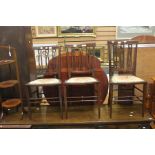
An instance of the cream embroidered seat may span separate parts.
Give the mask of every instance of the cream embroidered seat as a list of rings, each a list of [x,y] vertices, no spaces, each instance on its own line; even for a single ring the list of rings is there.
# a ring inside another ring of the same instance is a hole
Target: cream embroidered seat
[[[92,77],[75,77],[68,79],[66,82],[66,84],[87,84],[98,83],[98,80]]]
[[[133,75],[113,75],[110,82],[113,83],[118,84],[122,84],[120,83],[127,84],[125,83],[130,84],[131,82],[131,84],[135,83],[139,84],[137,83],[141,83],[145,81],[144,80]]]
[[[61,80],[54,78],[46,78],[42,79],[38,79],[27,83],[27,85],[32,86],[44,86],[57,85],[61,84]]]

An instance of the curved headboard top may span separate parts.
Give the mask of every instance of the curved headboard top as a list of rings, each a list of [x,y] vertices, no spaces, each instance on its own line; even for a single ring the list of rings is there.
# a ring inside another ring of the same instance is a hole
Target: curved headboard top
[[[139,35],[141,36],[137,36],[131,39],[131,40],[135,40],[140,42],[138,43],[155,43],[155,36],[149,35]]]

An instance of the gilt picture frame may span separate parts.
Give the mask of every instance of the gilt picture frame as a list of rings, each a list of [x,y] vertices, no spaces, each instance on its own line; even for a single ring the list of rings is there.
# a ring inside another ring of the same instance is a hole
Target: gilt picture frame
[[[57,27],[55,26],[35,26],[35,37],[38,38],[53,37],[57,37]]]
[[[58,36],[61,37],[73,37],[88,36],[94,37],[96,36],[95,33],[95,27],[93,26],[59,26],[58,29]]]

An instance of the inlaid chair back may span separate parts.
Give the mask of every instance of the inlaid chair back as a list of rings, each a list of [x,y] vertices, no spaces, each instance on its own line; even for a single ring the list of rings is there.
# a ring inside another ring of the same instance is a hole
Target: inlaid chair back
[[[62,47],[60,46],[48,46],[44,47],[40,47],[37,52],[38,52],[37,58],[38,60],[38,66],[40,70],[40,71],[44,71],[43,69],[50,66],[48,63],[50,60],[52,63],[51,67],[50,77],[46,77],[45,73],[44,72],[40,72],[42,73],[42,77],[37,77],[38,79],[26,83],[26,88],[28,105],[29,112],[28,110],[29,116],[30,119],[31,117],[32,112],[31,109],[31,105],[34,104],[36,105],[37,104],[40,106],[41,103],[46,103],[48,102],[50,104],[56,103],[60,103],[60,107],[61,117],[63,118],[62,104],[61,85],[62,84],[60,76],[61,62],[61,55]],[[51,90],[49,89],[54,88],[54,92],[53,92],[48,95],[44,95],[44,91]],[[37,90],[32,92],[32,88],[34,88],[35,86]],[[36,95],[32,95],[35,93],[36,93]]]
[[[110,77],[109,82],[109,98],[108,100],[110,108],[110,119],[112,116],[112,108],[113,102],[116,103],[116,102],[133,103],[137,102],[141,103],[142,107],[142,116],[144,116],[144,108],[146,92],[146,81],[136,76],[135,77],[136,72],[137,54],[137,49],[138,43],[137,41],[129,40],[111,40],[113,41],[108,41],[109,64],[109,73]]]
[[[69,77],[74,76],[76,76],[78,74],[82,76],[82,74],[93,75],[94,65],[93,57],[95,56],[95,44],[93,43],[89,44],[71,45],[66,45],[65,48],[66,48],[66,52],[67,56],[66,55],[67,60],[68,70]]]
[[[108,41],[109,57],[109,75],[111,76],[116,73],[119,74],[131,74],[135,75],[136,71],[136,67],[137,53],[137,46],[138,42],[137,41],[125,40],[118,40],[114,41]]]
[[[60,59],[61,57],[61,47],[59,46],[42,46],[35,49],[36,66],[37,70],[37,74],[38,78],[41,77],[43,77],[45,73],[48,66],[49,60],[51,60],[51,58],[54,62],[54,65],[52,67],[53,75],[58,75],[59,78],[61,63]]]

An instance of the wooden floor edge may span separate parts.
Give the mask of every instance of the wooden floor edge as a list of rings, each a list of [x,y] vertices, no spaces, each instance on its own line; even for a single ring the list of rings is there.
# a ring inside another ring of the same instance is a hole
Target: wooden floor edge
[[[32,127],[32,125],[0,125],[0,129],[28,129]]]

